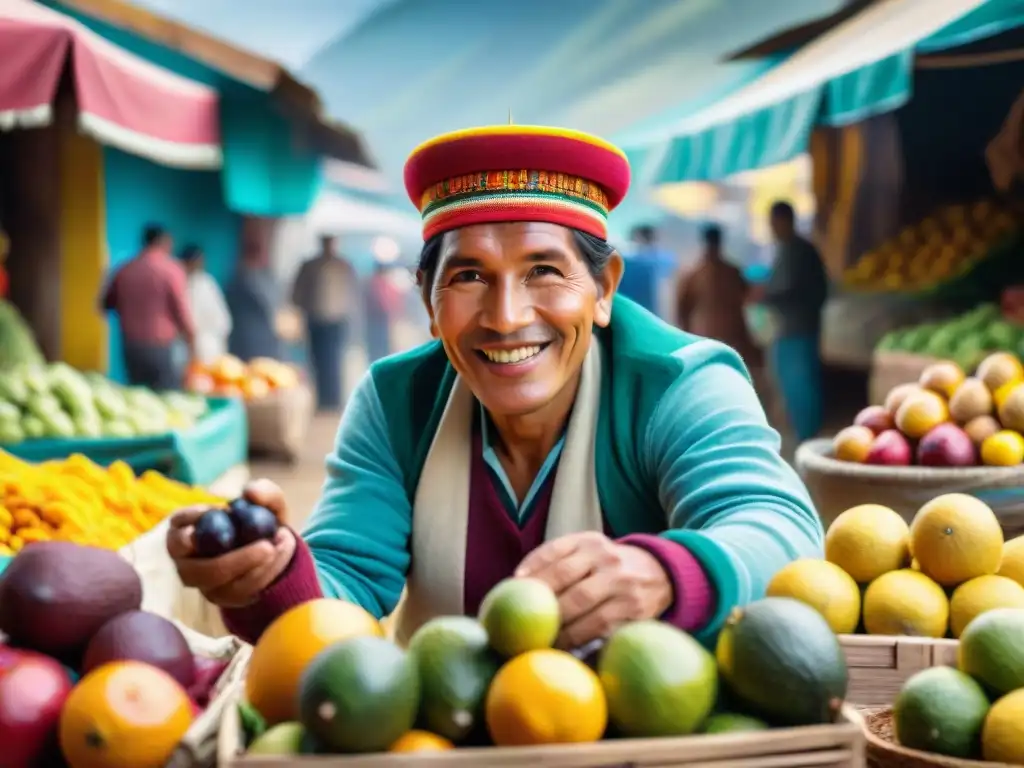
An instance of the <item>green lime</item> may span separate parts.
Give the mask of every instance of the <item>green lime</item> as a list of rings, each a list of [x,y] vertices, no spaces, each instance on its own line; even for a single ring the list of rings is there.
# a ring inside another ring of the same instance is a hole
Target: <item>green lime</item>
[[[557,596],[543,581],[530,578],[519,578],[502,580],[486,595],[480,607],[479,619],[487,633],[491,647],[503,656],[510,658],[527,651],[549,648],[554,644],[561,627],[560,613]]]

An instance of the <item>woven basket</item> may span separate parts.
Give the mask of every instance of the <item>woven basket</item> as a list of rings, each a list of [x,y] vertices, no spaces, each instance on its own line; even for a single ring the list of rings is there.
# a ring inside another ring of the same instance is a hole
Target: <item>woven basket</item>
[[[936,468],[926,467],[885,467],[844,462],[832,458],[831,440],[816,439],[803,443],[796,452],[795,462],[816,506],[823,523],[828,525],[842,512],[854,506],[867,503],[879,504],[892,508],[909,522],[920,507],[936,496],[948,493],[963,493],[977,497],[989,505],[1000,520],[1007,539],[1024,533],[1024,466],[1004,468],[1000,467]]]
[[[867,764],[869,768],[1015,768],[1007,764],[954,758],[908,749],[895,744],[895,737],[893,733],[893,720],[891,706],[880,709],[861,711],[865,727]]]

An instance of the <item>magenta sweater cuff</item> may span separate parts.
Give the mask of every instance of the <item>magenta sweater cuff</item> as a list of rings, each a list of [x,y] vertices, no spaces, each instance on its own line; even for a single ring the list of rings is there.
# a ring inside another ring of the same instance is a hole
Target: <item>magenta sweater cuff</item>
[[[221,610],[223,621],[231,633],[250,643],[255,643],[266,628],[280,615],[296,605],[323,597],[317,574],[315,563],[308,547],[299,534],[295,533],[296,548],[290,563],[274,583],[264,591],[256,602],[241,608],[225,608]]]
[[[618,543],[639,547],[645,550],[657,559],[669,577],[674,589],[674,602],[660,619],[692,634],[701,630],[713,616],[716,599],[714,589],[703,568],[686,547],[662,537],[644,534],[634,534],[618,539]]]

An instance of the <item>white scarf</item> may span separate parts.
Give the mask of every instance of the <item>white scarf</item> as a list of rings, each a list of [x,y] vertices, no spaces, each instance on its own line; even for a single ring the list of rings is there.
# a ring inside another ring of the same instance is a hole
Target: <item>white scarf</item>
[[[473,442],[472,431],[476,400],[466,384],[458,377],[454,384],[422,471],[415,498],[412,527],[412,564],[408,575],[406,593],[396,615],[396,637],[403,645],[418,627],[433,617],[444,615],[464,615],[464,590]],[[546,541],[580,531],[603,531],[603,523],[595,472],[595,441],[602,381],[600,344],[594,338],[583,365],[579,386],[554,482],[545,536]]]

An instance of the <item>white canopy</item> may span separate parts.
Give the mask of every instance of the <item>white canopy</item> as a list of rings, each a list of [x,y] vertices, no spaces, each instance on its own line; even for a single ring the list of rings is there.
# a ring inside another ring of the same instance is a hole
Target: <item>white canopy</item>
[[[808,44],[778,66],[718,103],[683,120],[676,125],[675,135],[694,134],[778,104],[822,85],[831,80],[909,49],[954,21],[985,4],[986,0],[882,0]]]
[[[391,236],[397,239],[421,238],[421,220],[411,209],[406,213],[394,208],[365,201],[343,194],[328,191],[321,194],[307,216],[308,224],[318,232],[338,234],[355,233],[373,235],[378,234]]]

